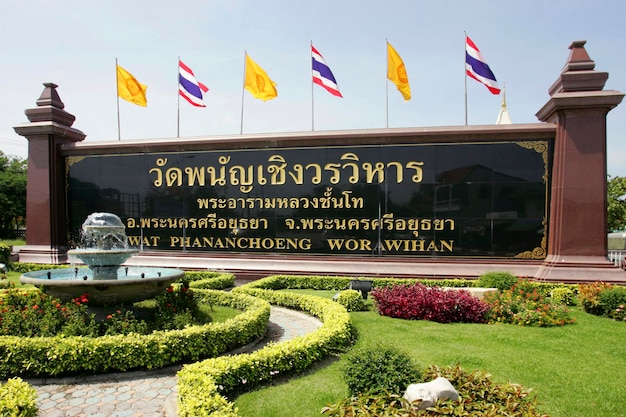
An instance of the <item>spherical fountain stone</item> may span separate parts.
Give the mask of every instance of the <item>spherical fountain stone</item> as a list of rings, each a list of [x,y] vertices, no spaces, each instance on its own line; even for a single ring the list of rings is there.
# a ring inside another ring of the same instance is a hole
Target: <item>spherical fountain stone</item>
[[[129,248],[124,225],[118,216],[110,213],[91,213],[82,225],[81,238],[81,247],[67,251],[71,261],[79,260],[88,267],[80,267],[35,271],[23,274],[20,280],[23,284],[32,284],[48,294],[68,302],[87,293],[89,300],[89,304],[94,306],[127,304],[151,298],[163,291],[174,281],[183,276],[184,272],[180,269],[148,267],[122,267],[121,265],[139,250]]]

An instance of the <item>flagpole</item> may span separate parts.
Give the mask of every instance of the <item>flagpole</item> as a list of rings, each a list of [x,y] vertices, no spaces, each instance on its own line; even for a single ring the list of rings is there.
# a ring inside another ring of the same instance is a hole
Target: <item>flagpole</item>
[[[387,73],[385,74],[386,84],[386,127],[388,128],[389,113],[388,110],[388,86],[389,60],[389,54],[387,50],[388,39],[386,38],[385,42],[386,42],[385,46],[386,46],[385,52],[387,59]]]
[[[241,111],[240,130],[240,134],[244,133],[243,132],[243,128],[244,106],[245,91],[246,73],[246,62],[247,52],[248,51],[244,50],[244,65],[242,89]]]
[[[313,72],[313,67],[311,64],[311,98],[312,122],[312,131],[314,131],[314,93]],[[312,49],[313,45],[312,44],[312,39],[310,42],[310,49],[311,59],[312,57]]]
[[[115,72],[116,74],[116,89],[117,95],[116,93],[117,103],[117,120],[118,136],[118,140],[122,141],[121,140],[120,118],[119,101],[119,82],[118,67],[118,63],[117,56],[115,60],[116,66]]]
[[[465,120],[465,124],[467,127],[468,123],[468,118],[467,97],[467,79],[466,66],[467,60],[466,56],[467,52],[467,35],[465,30],[464,32],[464,62],[463,66],[464,80],[464,98]]]
[[[181,137],[180,136],[180,95],[178,89],[179,91],[180,85],[180,56],[178,56],[177,80],[177,138]]]

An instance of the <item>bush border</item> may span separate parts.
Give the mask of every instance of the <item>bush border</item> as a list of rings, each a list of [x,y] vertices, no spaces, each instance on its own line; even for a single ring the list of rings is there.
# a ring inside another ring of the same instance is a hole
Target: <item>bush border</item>
[[[260,350],[252,353],[226,357],[219,357],[184,366],[178,373],[178,405],[179,417],[200,417],[205,416],[238,417],[237,410],[223,395],[242,389],[248,390],[262,383],[270,381],[278,375],[294,372],[302,372],[315,362],[335,352],[343,350],[353,342],[353,331],[350,316],[344,307],[333,301],[321,297],[284,292],[280,292],[259,288],[259,281],[235,288],[234,292],[243,292],[266,300],[272,304],[303,311],[320,319],[324,324],[314,332],[277,344],[271,344]],[[288,288],[277,284],[275,278],[272,285],[274,290]],[[260,280],[267,283],[272,278]]]
[[[268,302],[246,294],[202,289],[193,290],[204,302],[232,307],[245,311],[235,317],[220,323],[210,323],[200,326],[191,326],[183,330],[161,331],[146,335],[132,334],[126,335],[104,336],[96,338],[80,337],[47,337],[27,338],[12,336],[0,336],[0,377],[5,378],[25,375],[32,376],[55,376],[67,374],[101,373],[139,369],[156,369],[182,362],[194,361],[209,357],[214,357],[246,344],[264,335],[269,318],[270,306]]]

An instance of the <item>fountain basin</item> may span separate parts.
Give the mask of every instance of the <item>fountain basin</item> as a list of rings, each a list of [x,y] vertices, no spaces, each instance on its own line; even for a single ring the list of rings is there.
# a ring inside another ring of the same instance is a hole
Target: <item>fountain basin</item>
[[[98,306],[113,306],[123,304],[129,304],[151,298],[164,291],[170,284],[183,276],[185,271],[172,268],[144,267],[121,267],[115,268],[115,279],[94,279],[94,271],[87,267],[80,268],[66,268],[28,272],[23,274],[20,279],[21,284],[31,284],[37,287],[47,294],[68,302],[87,293],[89,300],[89,305]]]

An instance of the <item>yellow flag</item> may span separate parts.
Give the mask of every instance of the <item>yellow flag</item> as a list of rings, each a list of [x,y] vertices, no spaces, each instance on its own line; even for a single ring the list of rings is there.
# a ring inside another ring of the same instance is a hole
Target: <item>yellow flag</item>
[[[410,88],[408,78],[404,64],[401,58],[388,41],[387,43],[388,60],[387,65],[387,78],[395,84],[402,95],[405,101],[410,100],[411,96]]]
[[[263,69],[259,66],[246,54],[245,76],[244,87],[246,89],[256,98],[261,99],[265,101],[276,97],[277,95],[276,84],[271,80]]]
[[[147,101],[146,94],[147,86],[140,83],[136,80],[134,76],[120,66],[116,64],[117,70],[117,84],[118,96],[123,99],[140,106],[147,107]]]

